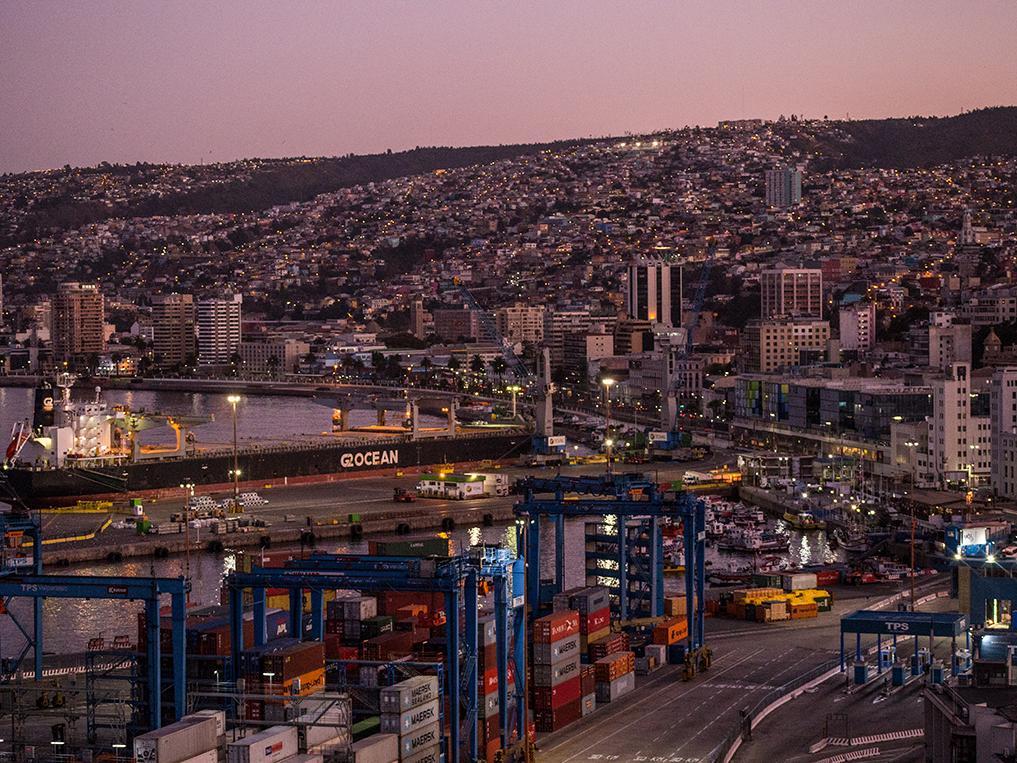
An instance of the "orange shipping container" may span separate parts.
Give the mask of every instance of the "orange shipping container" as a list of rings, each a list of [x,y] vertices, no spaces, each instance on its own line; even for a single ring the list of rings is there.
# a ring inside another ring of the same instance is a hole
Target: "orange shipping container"
[[[633,652],[627,651],[614,653],[596,661],[594,665],[597,682],[610,682],[635,670],[635,657]]]
[[[653,628],[653,643],[661,645],[668,645],[676,643],[688,637],[688,621],[684,618],[670,618],[661,622]]]

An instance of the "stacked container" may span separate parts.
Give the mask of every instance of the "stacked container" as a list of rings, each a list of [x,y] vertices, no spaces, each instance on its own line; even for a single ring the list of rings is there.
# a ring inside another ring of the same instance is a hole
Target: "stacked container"
[[[596,680],[596,698],[598,703],[605,703],[614,701],[635,689],[635,654],[629,650],[624,652],[616,652],[598,660],[594,664]]]
[[[253,735],[231,743],[227,747],[226,763],[278,763],[298,754],[298,734],[295,726],[275,726]]]
[[[399,758],[402,762],[431,757],[437,759],[440,754],[441,727],[437,677],[432,676],[417,676],[381,689],[379,704],[381,712],[381,732],[398,735]]]
[[[323,690],[325,686],[324,646],[322,642],[302,642],[286,639],[242,652],[239,673],[245,680],[248,692],[269,695],[281,695],[279,700],[248,700],[246,704],[246,716],[251,720],[264,720],[282,722],[289,721],[290,703],[283,697],[304,696]]]
[[[580,617],[577,611],[563,609],[534,621],[532,639],[533,648],[532,671],[534,718],[538,732],[555,731],[577,720],[582,714],[582,691],[580,671]]]
[[[397,735],[387,734],[373,734],[352,744],[350,748],[349,763],[397,763],[399,759],[399,739]]]
[[[581,715],[585,717],[591,713],[596,709],[596,684],[595,667],[592,665],[583,665],[581,668],[580,683],[581,689]]]
[[[135,737],[134,742],[134,759],[140,763],[214,763],[217,759],[217,747],[219,739],[217,718],[211,716],[205,717],[191,717]]]

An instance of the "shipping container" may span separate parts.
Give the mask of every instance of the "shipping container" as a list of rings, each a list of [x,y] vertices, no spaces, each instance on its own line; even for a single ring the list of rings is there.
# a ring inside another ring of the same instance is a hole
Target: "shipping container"
[[[439,723],[435,722],[434,724],[416,730],[412,733],[400,737],[400,758],[403,760],[424,750],[432,748],[440,742],[441,736]]]
[[[533,660],[535,664],[553,665],[566,659],[576,656],[580,653],[580,637],[578,633],[572,636],[549,643],[534,643],[533,648]]]
[[[295,726],[275,726],[258,733],[227,745],[227,763],[277,763],[298,754],[298,733]]]
[[[623,633],[608,634],[603,637],[596,640],[591,640],[588,646],[589,658],[594,662],[611,654],[626,650],[628,645],[627,637]]]
[[[284,763],[323,763],[323,757],[321,754],[313,753],[309,754],[305,753],[303,754],[298,754],[285,760]]]
[[[396,763],[399,759],[399,739],[397,735],[391,734],[374,734],[353,743],[350,748],[350,763]]]
[[[182,763],[218,763],[218,749],[214,749],[209,751],[205,752],[181,762]]]
[[[450,542],[448,538],[436,537],[430,538],[397,541],[391,540],[370,540],[368,546],[370,555],[381,556],[402,556],[425,557],[435,556],[446,557],[450,554]]]
[[[688,637],[688,619],[675,617],[667,619],[657,624],[653,630],[653,642],[657,644],[668,645],[676,643]]]
[[[605,607],[598,610],[593,611],[586,615],[581,615],[580,622],[580,633],[588,637],[592,633],[596,633],[610,628],[610,611],[609,607]]]
[[[803,589],[815,589],[817,586],[817,579],[815,573],[784,573],[781,575],[783,591],[788,592]]]
[[[549,643],[567,638],[579,632],[579,616],[577,612],[570,610],[550,614],[534,621],[533,628],[533,643]]]
[[[631,672],[622,675],[608,682],[598,682],[596,689],[596,699],[598,703],[609,703],[634,690],[635,686],[635,674]]]
[[[196,719],[202,721],[210,717],[214,719],[216,724],[216,735],[220,738],[224,736],[226,732],[226,716],[225,711],[221,710],[206,709],[200,710],[182,717],[180,721],[188,721]]]
[[[579,676],[580,666],[580,660],[578,654],[571,658],[568,658],[554,665],[533,664],[532,668],[533,682],[534,686],[553,687]]]
[[[595,669],[592,665],[582,665],[580,674],[581,680],[581,694],[584,696],[589,695],[594,693],[596,680]]]
[[[404,735],[423,727],[439,721],[439,704],[437,699],[428,703],[408,709],[400,713],[382,713],[380,717],[380,728],[382,733],[388,733]]]
[[[431,676],[416,676],[381,690],[380,697],[380,708],[383,713],[400,713],[429,702],[438,698],[438,684],[437,677]]]
[[[312,754],[339,747],[346,747],[350,742],[349,730],[341,724],[321,722],[313,724],[301,723],[297,726],[298,730],[298,748],[304,752]]]
[[[140,763],[180,763],[207,751],[216,749],[218,741],[217,724],[214,716],[201,719],[177,722],[135,737],[134,742],[134,757]]]
[[[496,622],[493,615],[489,615],[478,618],[478,645],[483,647],[496,646]]]
[[[548,709],[554,709],[573,702],[582,697],[582,681],[580,675],[552,687],[535,687],[533,691],[533,708]]]
[[[581,699],[554,709],[534,710],[535,729],[540,732],[550,732],[558,730],[576,721],[581,717],[582,711]]]
[[[634,672],[634,653],[627,651],[612,654],[598,660],[594,664],[598,684],[615,681],[624,674]]]
[[[443,759],[440,743],[436,743],[433,747],[420,750],[407,757],[401,758],[401,763],[442,763]],[[354,762],[359,763],[359,761]]]
[[[581,710],[582,718],[592,713],[596,708],[596,694],[594,692],[581,697]]]
[[[825,570],[820,570],[815,573],[818,587],[825,587],[839,584],[841,581],[841,574],[839,570],[833,569],[829,569]]]

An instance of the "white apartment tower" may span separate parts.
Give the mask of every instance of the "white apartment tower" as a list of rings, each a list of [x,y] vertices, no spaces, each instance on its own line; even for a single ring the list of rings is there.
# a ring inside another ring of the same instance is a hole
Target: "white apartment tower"
[[[841,306],[839,312],[840,339],[841,349],[863,353],[872,349],[875,343],[875,334],[876,320],[875,305],[870,302],[861,302],[846,306]]]
[[[933,395],[933,413],[928,419],[928,458],[925,464],[924,482],[943,488],[953,484],[974,487],[988,479],[990,471],[991,417],[971,415],[970,366],[966,363],[954,363],[942,374],[931,380]]]
[[[197,334],[198,360],[200,365],[221,365],[228,364],[232,356],[238,353],[241,340],[241,313],[242,295],[235,294],[228,297],[199,300],[197,304]]]

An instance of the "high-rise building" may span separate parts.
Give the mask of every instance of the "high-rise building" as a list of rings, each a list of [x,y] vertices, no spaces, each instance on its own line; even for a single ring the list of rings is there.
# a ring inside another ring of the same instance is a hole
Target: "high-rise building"
[[[840,342],[842,350],[864,353],[872,349],[875,343],[875,305],[870,302],[860,302],[850,305],[842,305],[839,310]]]
[[[296,373],[299,368],[300,362],[310,351],[310,345],[304,341],[288,338],[263,337],[255,340],[245,340],[240,342],[238,353],[245,373],[278,375]]]
[[[762,271],[760,275],[761,297],[761,318],[768,318],[785,317],[823,318],[823,289],[822,270],[813,268],[794,268],[778,264],[775,268]]]
[[[784,208],[796,205],[801,202],[801,188],[802,176],[800,171],[796,168],[779,168],[765,171],[765,186],[766,202],[768,206]]]
[[[418,339],[424,339],[426,335],[425,322],[426,324],[426,315],[424,309],[422,297],[418,295],[413,298],[410,307],[410,313],[409,330],[411,335]]]
[[[104,318],[104,298],[97,285],[68,282],[60,285],[52,301],[52,344],[54,359],[58,361],[70,361],[90,355],[103,353],[106,348]]]
[[[497,330],[503,339],[513,343],[521,342],[540,343],[544,337],[544,307],[538,306],[518,305],[500,308],[495,311],[495,322]]]
[[[794,366],[808,364],[812,358],[825,357],[830,337],[830,326],[828,321],[805,319],[780,318],[767,320],[753,319],[748,322],[742,334],[742,371],[747,372],[760,372],[767,373]]]
[[[987,479],[990,473],[991,431],[991,419],[989,415],[976,415],[972,407],[978,395],[971,395],[970,368],[967,363],[955,363],[931,380],[933,404],[933,413],[928,419],[928,450],[926,463],[920,456],[919,465],[924,483],[944,488],[954,485],[973,487]]]
[[[991,483],[995,495],[1011,499],[1017,499],[1017,367],[996,369],[991,380],[990,398],[991,458]]]
[[[152,332],[153,348],[157,365],[164,368],[195,362],[197,352],[195,303],[192,295],[172,293],[153,297],[152,306]]]
[[[680,265],[667,262],[658,257],[641,257],[632,262],[628,268],[628,279],[626,299],[627,314],[630,319],[646,321],[670,327],[681,326],[682,294],[682,269]]]
[[[554,310],[545,312],[544,321],[544,343],[549,349],[552,368],[557,369],[562,367],[564,339],[566,334],[584,332],[591,326],[592,320],[590,312],[586,310]]]
[[[957,319],[953,314],[945,312],[935,312],[930,315],[928,330],[928,366],[945,370],[957,363],[972,363],[972,326],[968,321]]]
[[[229,363],[232,357],[238,353],[241,340],[241,316],[242,294],[235,294],[228,297],[203,299],[199,300],[196,308],[198,361],[200,365],[224,365]]]
[[[441,339],[447,341],[466,341],[479,339],[480,332],[478,311],[462,307],[457,308],[439,308],[432,311],[435,334]]]

